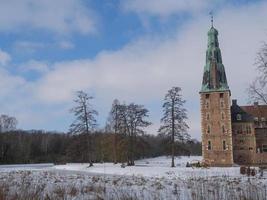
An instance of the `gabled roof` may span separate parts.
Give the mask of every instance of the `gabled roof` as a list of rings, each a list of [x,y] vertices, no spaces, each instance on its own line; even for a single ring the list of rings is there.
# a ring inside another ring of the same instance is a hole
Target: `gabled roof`
[[[258,117],[259,119],[263,118],[267,119],[267,105],[263,105],[253,104],[255,105],[241,106],[241,107],[244,111],[248,113],[254,117]]]

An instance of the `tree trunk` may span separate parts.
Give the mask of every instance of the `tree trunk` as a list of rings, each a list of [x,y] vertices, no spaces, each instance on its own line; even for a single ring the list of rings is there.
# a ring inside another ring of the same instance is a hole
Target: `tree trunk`
[[[114,142],[113,146],[114,144],[113,149],[113,163],[116,164],[117,164],[117,131],[115,128],[114,137]]]
[[[174,155],[175,151],[174,147],[175,149],[174,142],[174,119],[175,121],[174,116],[174,101],[172,101],[172,135],[171,142],[172,148],[171,146],[172,150],[172,160],[171,167],[175,167],[174,160]]]

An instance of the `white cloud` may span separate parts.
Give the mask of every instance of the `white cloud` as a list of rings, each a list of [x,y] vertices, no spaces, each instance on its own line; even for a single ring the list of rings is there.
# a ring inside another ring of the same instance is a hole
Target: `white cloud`
[[[70,50],[68,49],[72,49],[76,46],[74,44],[68,41],[63,41],[59,42],[59,46],[61,49]]]
[[[45,48],[48,45],[40,42],[26,41],[16,41],[13,46],[14,46],[15,51],[19,52],[20,53],[26,53],[31,54],[37,51],[38,50]]]
[[[181,30],[177,30],[177,35],[173,37],[158,38],[144,37],[127,45],[123,48],[117,51],[103,51],[95,59],[89,59],[60,62],[53,64],[49,66],[50,70],[34,83],[27,83],[30,94],[30,101],[35,101],[35,105],[39,105],[40,111],[50,105],[58,105],[54,107],[46,109],[46,113],[43,117],[44,124],[49,124],[50,117],[53,116],[53,121],[58,118],[55,112],[62,113],[61,117],[66,118],[68,110],[66,108],[72,101],[74,91],[82,89],[91,92],[96,98],[95,104],[103,119],[108,111],[112,101],[115,98],[125,101],[145,104],[151,111],[151,118],[155,124],[149,131],[157,131],[157,127],[161,114],[161,105],[164,95],[169,88],[173,86],[182,86],[184,96],[187,101],[186,106],[189,112],[189,124],[191,127],[190,133],[196,137],[200,138],[200,125],[199,90],[200,90],[205,59],[205,54],[207,43],[207,32],[209,28],[209,17],[200,15],[194,20],[189,23]],[[246,102],[246,97],[245,90],[249,82],[254,78],[255,72],[253,65],[256,52],[260,46],[260,41],[266,40],[266,29],[267,25],[266,18],[267,3],[257,3],[259,4],[247,6],[242,8],[228,8],[217,13],[215,22],[215,26],[219,31],[219,38],[224,63],[233,98],[238,98],[242,105]],[[15,94],[17,90],[11,88],[9,91]],[[18,96],[17,99],[27,101],[22,96]],[[0,92],[5,87],[0,85]]]
[[[62,34],[67,34],[72,32],[76,32],[86,34],[95,32],[96,28],[95,16],[91,10],[85,6],[81,0],[37,0],[39,1],[31,0],[9,0],[7,1],[1,1],[0,12],[0,30],[5,31],[24,30],[30,28],[37,29],[46,30]]]
[[[144,0],[122,0],[121,3],[123,9],[127,11],[130,11],[135,12],[139,14],[146,14],[156,16],[166,17],[173,14],[186,13],[198,13],[211,7],[211,5],[217,4],[222,1],[202,0]]]
[[[7,53],[0,49],[0,65],[4,66],[11,60],[11,56]]]
[[[40,73],[45,73],[49,71],[49,67],[47,63],[35,60],[29,60],[29,61],[21,65],[20,68],[21,71],[32,71]]]
[[[184,96],[188,100],[187,105],[190,117],[189,124],[192,126],[191,133],[200,133],[199,97],[198,93],[201,86],[207,40],[207,33],[209,26],[209,21],[208,17],[199,16],[194,23],[189,24],[173,38],[169,38],[162,40],[158,38],[150,39],[146,37],[127,45],[121,50],[114,52],[102,52],[94,60],[77,60],[69,62],[56,63],[51,71],[38,82],[36,92],[37,95],[42,101],[50,103],[62,103],[71,101],[73,92],[80,89],[92,91],[95,91],[96,96],[99,107],[107,107],[114,98],[129,101],[134,101],[148,105],[152,101],[160,104],[165,92],[172,86],[176,85],[182,87]],[[222,51],[223,59],[226,69],[229,83],[232,91],[232,96],[240,99],[244,104],[246,95],[244,92],[250,80],[253,79],[254,70],[252,66],[256,52],[259,47],[260,41],[265,39],[266,29],[267,23],[263,20],[267,17],[266,14],[267,4],[263,3],[257,6],[245,7],[239,10],[234,9],[228,9],[219,13],[216,17],[216,24],[220,33],[219,38]],[[152,119],[158,119],[161,108],[154,108]]]

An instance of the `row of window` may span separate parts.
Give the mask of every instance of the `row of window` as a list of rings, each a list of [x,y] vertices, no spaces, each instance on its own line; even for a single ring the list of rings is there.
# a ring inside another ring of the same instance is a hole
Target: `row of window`
[[[220,98],[224,98],[224,93],[220,93],[219,96],[220,94]],[[205,97],[207,99],[209,99],[210,95],[211,94],[206,94]]]
[[[221,112],[221,120],[224,120],[225,119],[225,115],[224,112]],[[206,113],[206,120],[210,120],[210,113]]]
[[[223,140],[222,143],[222,149],[224,150],[228,150],[228,145],[227,145],[225,140]],[[212,144],[210,140],[208,140],[207,150],[212,150]]]
[[[205,108],[208,109],[210,108],[210,102],[211,101],[207,100],[205,102]],[[220,108],[224,108],[224,101],[222,98],[220,101]]]
[[[221,132],[224,134],[228,132],[227,131],[224,124],[223,126],[222,124],[221,128]],[[211,133],[211,125],[207,125],[206,133],[208,134]]]
[[[236,125],[233,129],[233,133],[240,134],[251,134],[252,132],[252,130],[251,125],[242,125],[244,126],[240,125]]]

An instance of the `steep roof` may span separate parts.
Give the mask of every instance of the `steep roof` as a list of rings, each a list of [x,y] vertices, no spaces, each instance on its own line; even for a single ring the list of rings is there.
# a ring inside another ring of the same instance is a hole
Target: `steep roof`
[[[263,105],[253,104],[255,105],[241,106],[241,107],[244,111],[248,113],[254,117],[258,117],[259,119],[263,118],[267,119],[267,105]]]
[[[218,36],[218,31],[212,26],[208,32],[208,45],[206,53],[206,63],[204,69],[202,85],[201,91],[200,92],[223,91],[229,90],[229,88],[226,77],[224,66],[222,62],[222,60],[221,51],[219,47]]]

